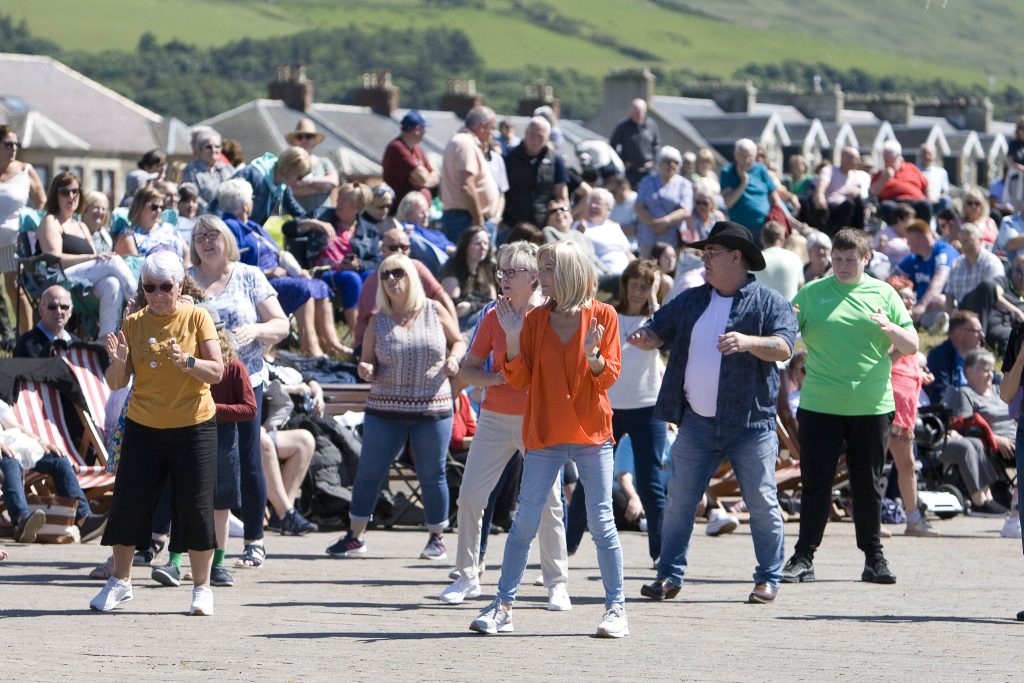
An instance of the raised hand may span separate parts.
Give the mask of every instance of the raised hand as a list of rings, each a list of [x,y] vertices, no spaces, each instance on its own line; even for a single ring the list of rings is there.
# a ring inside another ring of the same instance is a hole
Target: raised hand
[[[508,296],[499,296],[497,300],[495,308],[499,323],[506,334],[518,335],[522,330],[525,318],[525,308],[522,310],[516,310]]]
[[[180,369],[184,370],[187,369],[187,362],[190,354],[185,353],[175,338],[171,338],[169,342],[170,355],[170,359],[173,364]]]
[[[632,333],[626,340],[626,342],[644,350],[653,350],[661,347],[663,342],[654,332],[646,328],[642,328]]]
[[[129,348],[123,331],[120,330],[115,333],[107,333],[105,340],[107,353],[110,358],[124,364],[127,360]]]
[[[372,382],[374,375],[374,365],[367,362],[360,362],[357,368],[357,372],[360,378],[367,382]]]
[[[870,314],[870,318],[878,324],[883,333],[888,333],[897,327],[891,322],[883,311],[879,308],[875,313]]]
[[[605,331],[605,327],[599,324],[596,318],[592,318],[584,340],[584,352],[589,354],[592,349],[599,346]]]

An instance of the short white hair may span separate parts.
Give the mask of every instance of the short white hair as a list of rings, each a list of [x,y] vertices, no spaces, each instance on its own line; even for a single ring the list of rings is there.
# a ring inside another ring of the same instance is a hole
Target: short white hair
[[[734,153],[743,150],[745,150],[750,153],[756,155],[757,151],[757,145],[752,139],[746,138],[740,138],[734,144]]]
[[[656,156],[657,163],[659,164],[667,160],[674,161],[681,164],[682,162],[682,156],[680,152],[677,148],[666,145],[660,148]]]
[[[217,188],[216,197],[220,208],[223,212],[232,214],[236,216],[240,215],[246,206],[252,202],[253,196],[253,189],[249,182],[240,178],[232,178],[221,183]]]
[[[527,128],[539,128],[545,131],[545,134],[549,135],[552,128],[550,121],[544,117],[537,115],[530,119]]]
[[[902,156],[902,146],[897,140],[891,139],[885,142],[882,147],[883,153],[891,153],[897,156]]]
[[[146,255],[140,270],[140,281],[145,280],[170,281],[174,283],[183,282],[185,273],[182,261],[173,251],[162,249]]]

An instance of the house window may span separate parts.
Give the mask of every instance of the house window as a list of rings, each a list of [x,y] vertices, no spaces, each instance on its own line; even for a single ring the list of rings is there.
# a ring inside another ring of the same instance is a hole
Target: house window
[[[114,171],[110,170],[101,170],[94,170],[92,174],[92,190],[101,192],[109,196],[113,194],[114,184]]]

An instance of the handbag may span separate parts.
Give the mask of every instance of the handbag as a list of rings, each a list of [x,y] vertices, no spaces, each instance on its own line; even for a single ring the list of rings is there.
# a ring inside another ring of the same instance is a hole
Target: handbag
[[[77,512],[77,500],[69,497],[29,495],[27,499],[27,506],[30,512],[41,509],[46,515],[46,521],[37,534],[37,543],[61,544],[74,543],[80,541],[80,532],[75,523]]]

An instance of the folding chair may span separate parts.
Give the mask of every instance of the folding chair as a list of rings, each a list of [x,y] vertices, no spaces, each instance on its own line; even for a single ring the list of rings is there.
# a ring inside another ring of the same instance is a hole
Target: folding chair
[[[104,377],[100,353],[94,346],[85,344],[73,344],[62,357],[71,369],[82,390],[93,423],[102,433],[102,425],[106,424],[106,408],[111,392]]]

